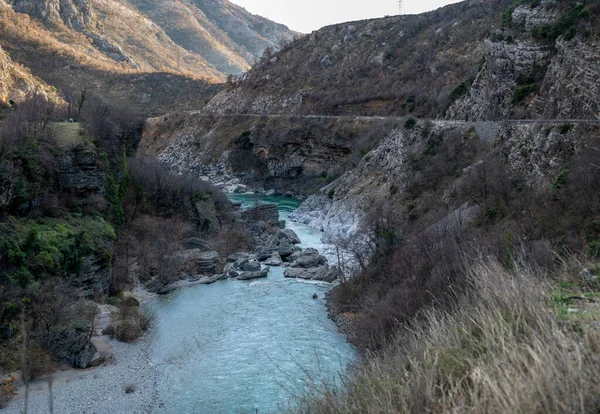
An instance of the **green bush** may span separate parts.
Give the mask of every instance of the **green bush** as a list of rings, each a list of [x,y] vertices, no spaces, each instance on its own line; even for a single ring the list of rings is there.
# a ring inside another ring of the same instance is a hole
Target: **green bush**
[[[567,175],[570,173],[569,169],[563,169],[556,178],[552,186],[552,191],[556,191],[563,187],[566,183],[567,179]]]
[[[553,43],[558,37],[563,36],[567,40],[571,40],[577,33],[580,21],[583,20],[589,20],[593,15],[592,11],[583,4],[580,3],[561,16],[561,18],[556,23],[543,26],[536,31],[537,36]]]
[[[109,262],[112,257],[112,244],[116,239],[116,234],[112,226],[98,218],[71,218],[64,220],[44,218],[34,222],[25,219],[15,220],[0,224],[0,248],[12,268],[5,272],[3,279],[15,284],[25,286],[32,280],[35,274],[37,278],[56,275],[73,270],[79,265],[81,258],[87,255],[95,254]]]
[[[453,102],[461,96],[467,93],[468,91],[467,81],[463,81],[452,90],[449,95],[449,102]]]
[[[536,84],[526,84],[528,85],[521,86],[517,88],[514,94],[514,97],[513,102],[516,103],[523,101],[524,99],[536,91]]]
[[[404,124],[404,128],[408,130],[412,129],[417,123],[417,121],[411,117],[412,118],[408,118]]]

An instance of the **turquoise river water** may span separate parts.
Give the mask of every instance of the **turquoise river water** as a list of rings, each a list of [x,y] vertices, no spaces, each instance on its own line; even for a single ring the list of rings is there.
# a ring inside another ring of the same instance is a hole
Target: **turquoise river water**
[[[330,288],[329,284],[283,278],[283,268],[272,267],[267,278],[251,281],[230,280],[182,289],[167,297],[158,299],[150,304],[157,318],[149,349],[151,362],[161,373],[158,386],[159,398],[165,403],[160,411],[166,413],[278,413],[294,402],[294,396],[302,393],[311,382],[319,384],[325,381],[339,385],[341,376],[347,366],[355,357],[354,351],[327,316],[323,294]],[[320,242],[320,233],[306,226],[288,221],[288,227],[296,231],[302,241],[302,247],[315,247],[321,251],[325,246]],[[276,202],[279,206],[281,219],[286,219],[299,203],[291,198],[273,197],[262,197],[260,202]],[[230,195],[231,200],[242,202],[245,208],[256,201],[253,197],[246,195]],[[318,300],[311,299],[314,292],[320,296]]]

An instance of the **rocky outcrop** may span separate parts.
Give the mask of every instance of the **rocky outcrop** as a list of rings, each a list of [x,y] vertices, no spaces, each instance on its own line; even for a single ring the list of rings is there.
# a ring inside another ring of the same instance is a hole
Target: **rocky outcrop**
[[[182,261],[184,272],[189,275],[211,275],[215,274],[219,257],[219,253],[215,251],[203,251],[200,249],[192,249],[184,251],[176,253],[176,257]]]
[[[82,296],[91,298],[103,295],[108,292],[109,284],[112,278],[112,271],[110,262],[105,258],[93,254],[82,258],[78,273],[70,275],[71,284],[79,289]]]
[[[96,347],[89,340],[87,332],[81,332],[71,328],[65,328],[60,330],[50,332],[44,342],[45,347],[53,354],[57,361],[66,363],[75,368],[87,368],[94,357],[97,351]]]
[[[251,280],[260,278],[264,278],[268,276],[269,269],[268,267],[262,270],[252,271],[245,271],[240,273],[236,278],[238,280]]]
[[[530,117],[526,106],[515,105],[515,92],[518,87],[517,80],[536,70],[541,70],[547,63],[552,52],[551,46],[538,44],[533,42],[521,42],[493,41],[487,38],[484,43],[484,49],[485,63],[474,82],[467,97],[454,104],[447,112],[447,117],[451,119],[482,120],[519,119],[529,119]]]
[[[254,222],[275,223],[279,223],[279,213],[277,204],[263,204],[244,210],[240,213],[243,220]]]
[[[600,116],[600,73],[597,62],[600,58],[600,42],[579,36],[567,40],[561,35],[554,43],[544,43],[535,39],[535,30],[556,22],[564,12],[559,9],[556,2],[544,1],[538,8],[525,5],[516,8],[512,14],[512,20],[517,29],[494,33],[484,43],[484,63],[467,95],[454,103],[448,110],[446,116],[450,119],[483,120],[522,119],[593,119]]]
[[[297,278],[301,279],[310,280],[321,281],[331,283],[336,281],[339,277],[339,270],[335,267],[331,267],[327,265],[323,265],[306,269],[302,268],[290,268],[285,270],[284,276],[288,278]]]
[[[81,30],[96,20],[96,16],[90,0],[12,0],[13,7],[16,12],[28,14],[41,20],[54,23],[61,22],[67,26],[77,30]]]
[[[104,186],[106,178],[105,174],[102,170],[98,157],[97,152],[95,148],[81,145],[71,149],[59,158],[58,181],[63,191],[73,193],[82,196],[97,194],[104,194]]]

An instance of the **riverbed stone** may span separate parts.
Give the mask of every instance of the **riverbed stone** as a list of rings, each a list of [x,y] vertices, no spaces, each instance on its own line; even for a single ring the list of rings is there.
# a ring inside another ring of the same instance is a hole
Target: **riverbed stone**
[[[279,245],[278,250],[278,254],[283,258],[287,257],[293,254],[295,250],[294,249],[293,245],[286,239],[281,239]]]
[[[336,267],[330,267],[327,265],[322,265],[317,267],[305,268],[289,268],[285,270],[284,275],[287,278],[297,278],[309,280],[314,280],[327,282],[331,283],[337,280],[339,273],[339,269]]]
[[[259,262],[254,260],[248,260],[241,266],[241,270],[251,272],[258,271],[262,268]]]
[[[247,271],[241,272],[238,277],[237,275],[237,280],[250,280],[254,279],[267,277],[269,270],[268,266],[267,268],[257,271]]]
[[[297,258],[291,265],[292,268],[313,268],[319,266],[325,265],[327,263],[327,259],[323,256],[319,254],[317,250],[312,248],[306,248],[303,252],[299,254]]]
[[[278,224],[279,220],[279,213],[277,204],[263,204],[242,211],[241,214],[242,218],[248,221],[263,222],[268,223],[270,222]]]
[[[250,254],[246,252],[238,252],[230,254],[227,258],[227,262],[231,263],[239,261],[244,259],[248,259],[250,256]]]
[[[281,266],[283,265],[283,261],[281,257],[278,252],[274,252],[270,258],[265,261],[265,264],[268,266]]]
[[[300,244],[301,242],[300,238],[298,236],[293,230],[289,229],[283,229],[279,231],[278,238],[281,240],[286,240],[290,242],[292,244]]]

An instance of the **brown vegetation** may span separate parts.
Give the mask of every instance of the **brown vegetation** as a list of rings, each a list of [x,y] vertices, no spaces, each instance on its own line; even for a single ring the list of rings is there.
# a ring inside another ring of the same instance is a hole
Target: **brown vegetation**
[[[373,355],[359,367],[343,393],[328,387],[314,387],[313,393],[303,399],[296,411],[309,413],[420,413],[424,412],[453,413],[459,412],[484,413],[529,412],[539,413],[597,412],[600,395],[600,385],[596,374],[599,367],[600,334],[597,329],[576,322],[587,317],[584,312],[573,324],[564,322],[553,309],[562,300],[552,296],[547,272],[534,268],[518,268],[512,273],[498,263],[477,262],[467,268],[468,293],[455,298],[447,310],[429,308],[422,311],[419,318],[399,328],[380,354]],[[576,280],[572,273],[563,271],[558,275]],[[598,297],[598,291],[592,289],[593,297]]]

